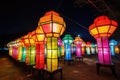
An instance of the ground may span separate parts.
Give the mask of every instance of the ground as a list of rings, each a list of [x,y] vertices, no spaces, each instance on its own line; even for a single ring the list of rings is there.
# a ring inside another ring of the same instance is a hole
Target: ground
[[[101,73],[97,74],[96,69],[97,53],[96,55],[85,56],[83,59],[83,63],[82,61],[75,61],[74,59],[74,63],[67,64],[69,63],[67,62],[64,64],[63,60],[60,60],[60,66],[62,66],[63,72],[63,80],[120,80],[120,55],[115,56],[117,57],[112,57],[112,60],[115,66],[116,71],[117,75],[117,77],[113,75],[110,69],[111,68],[102,67],[100,68],[100,72]],[[27,68],[22,65],[21,64],[20,62],[16,61],[8,56],[6,55],[0,55],[0,64],[1,62],[0,69],[0,80],[40,80],[42,79],[38,79],[38,75],[40,75],[36,72],[34,76],[32,78],[31,76],[27,70]],[[58,73],[54,75],[54,80],[60,80],[60,73],[59,75]],[[48,75],[47,77],[45,74],[46,79],[45,77],[45,79],[50,80]]]

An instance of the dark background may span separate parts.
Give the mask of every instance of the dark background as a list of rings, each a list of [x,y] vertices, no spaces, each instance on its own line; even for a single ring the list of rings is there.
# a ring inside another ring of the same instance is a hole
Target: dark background
[[[79,34],[84,41],[88,41],[95,42],[95,39],[89,34],[88,27],[92,24],[94,19],[98,16],[103,15],[105,15],[118,22],[118,25],[119,25],[120,16],[120,10],[119,6],[120,2],[119,0],[104,0],[105,4],[102,3],[103,0],[93,0],[94,2],[96,1],[95,5],[87,1],[93,1],[91,0],[2,0],[4,1],[0,1],[0,46],[4,46],[9,42],[23,36],[29,32],[35,30],[37,26],[40,17],[41,17],[48,11],[53,10],[57,12],[63,17],[65,22],[66,22],[66,29],[64,33],[61,37],[61,38],[65,37],[63,36],[68,33],[72,35],[73,39],[74,38]],[[119,26],[118,26],[117,30],[114,33],[110,38],[111,39],[115,38],[118,42],[120,40],[119,33],[120,35],[120,30]],[[104,10],[105,8],[106,10],[106,11]]]

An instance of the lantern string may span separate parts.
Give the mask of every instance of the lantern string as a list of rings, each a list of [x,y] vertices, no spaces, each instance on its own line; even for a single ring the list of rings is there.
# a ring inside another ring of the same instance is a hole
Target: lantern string
[[[89,29],[84,26],[80,24],[74,20],[70,19],[72,18],[67,17],[60,13],[61,15],[72,22],[73,22],[79,26],[87,30]]]

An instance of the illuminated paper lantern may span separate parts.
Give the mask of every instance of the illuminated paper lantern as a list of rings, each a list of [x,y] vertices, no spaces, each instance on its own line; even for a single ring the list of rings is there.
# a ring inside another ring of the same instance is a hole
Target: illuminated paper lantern
[[[97,40],[98,52],[98,63],[103,64],[111,64],[112,63],[111,59],[110,50],[108,38],[111,36],[117,27],[118,25],[116,21],[112,20],[111,20],[106,16],[100,16],[95,19],[93,24],[89,27],[89,31],[92,36]]]
[[[26,62],[26,47],[24,46],[23,45],[22,50],[21,62]]]
[[[45,54],[43,53],[45,53],[44,49],[45,51],[44,47],[45,48],[44,44],[45,46],[45,35],[43,31],[41,26],[38,26],[35,31],[32,32],[32,37],[34,40],[36,44],[36,68],[39,69],[43,69],[45,65],[44,58],[45,58]]]
[[[85,54],[85,49],[86,43],[84,41],[81,46],[82,46],[82,56],[86,55]]]
[[[26,55],[25,56],[22,56],[23,59],[27,59],[25,61],[26,64],[28,64],[28,47],[29,47],[29,38],[28,35],[26,35],[22,37],[22,40],[24,44],[26,49],[23,48],[24,50],[27,50],[23,52],[26,52]],[[24,57],[24,58],[23,57]]]
[[[61,47],[63,43],[61,39],[59,37],[58,42],[58,57],[61,57],[62,55],[62,47]]]
[[[58,37],[59,39],[60,35],[62,35],[66,27],[65,23],[62,17],[59,16],[59,14],[53,11],[48,11],[50,12],[45,13],[45,15],[41,18],[40,19],[38,26],[41,26],[45,34],[46,38],[46,43],[47,47],[46,45],[47,60],[47,66],[46,64],[47,71],[53,72],[54,71],[58,69],[58,45],[57,41],[58,43]]]
[[[7,45],[7,46],[9,50],[9,55],[12,56],[13,48],[12,42],[9,42]]]
[[[17,60],[18,58],[18,50],[17,41],[16,40],[12,42],[14,43],[11,45],[13,45],[12,50],[12,57]]]
[[[81,46],[83,42],[83,40],[79,37],[81,36],[76,36],[78,37],[75,37],[74,43],[76,46],[76,57],[82,57],[82,50]]]
[[[22,39],[23,42],[26,48],[26,64],[31,65],[35,65],[35,43],[31,35],[31,33],[29,33],[29,34],[24,36]]]
[[[31,31],[28,35],[29,39],[28,38],[29,42],[28,53],[28,59],[29,57],[28,61],[28,65],[35,65],[35,61],[36,53],[35,42],[32,37],[31,35]]]
[[[86,42],[86,51],[87,55],[90,55],[91,53],[91,46],[90,48],[91,42]]]
[[[65,52],[65,60],[71,60],[72,59],[71,52],[71,45],[73,41],[73,39],[70,34],[66,34],[64,38],[61,40],[64,42]]]
[[[115,56],[115,46],[117,45],[117,41],[112,39],[112,40],[109,41],[110,48],[110,52],[112,56]]]
[[[115,53],[118,54],[120,53],[119,47],[117,46],[115,46]]]
[[[18,47],[18,59],[21,63],[22,55],[22,48],[24,45],[21,39],[19,39],[21,38],[17,39]]]
[[[65,50],[64,47],[64,43],[61,47],[61,55],[63,58]]]
[[[71,54],[72,54],[76,51],[76,47],[74,43],[72,43],[71,46]]]
[[[91,46],[91,54],[95,54],[96,52],[96,47],[95,43],[93,43],[89,46]]]

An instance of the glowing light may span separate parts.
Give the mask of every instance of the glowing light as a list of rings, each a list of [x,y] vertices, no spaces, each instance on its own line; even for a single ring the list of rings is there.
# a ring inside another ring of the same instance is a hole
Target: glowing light
[[[111,20],[106,16],[100,16],[95,19],[93,24],[89,27],[89,31],[92,36],[97,40],[98,50],[98,62],[101,64],[111,64],[112,63],[111,58],[109,46],[108,41],[108,39],[113,33],[117,27],[118,25],[116,21],[112,20]]]
[[[47,55],[46,53],[47,57],[46,55],[47,59],[47,62],[46,69],[51,72],[52,72],[58,69],[58,39],[60,36],[61,35],[62,35],[66,27],[65,23],[62,17],[59,16],[59,14],[53,11],[50,11],[46,13],[45,14],[41,19],[40,17],[40,22],[39,20],[38,26],[41,26],[45,34],[46,38],[46,45],[47,43],[46,47],[46,51]]]

